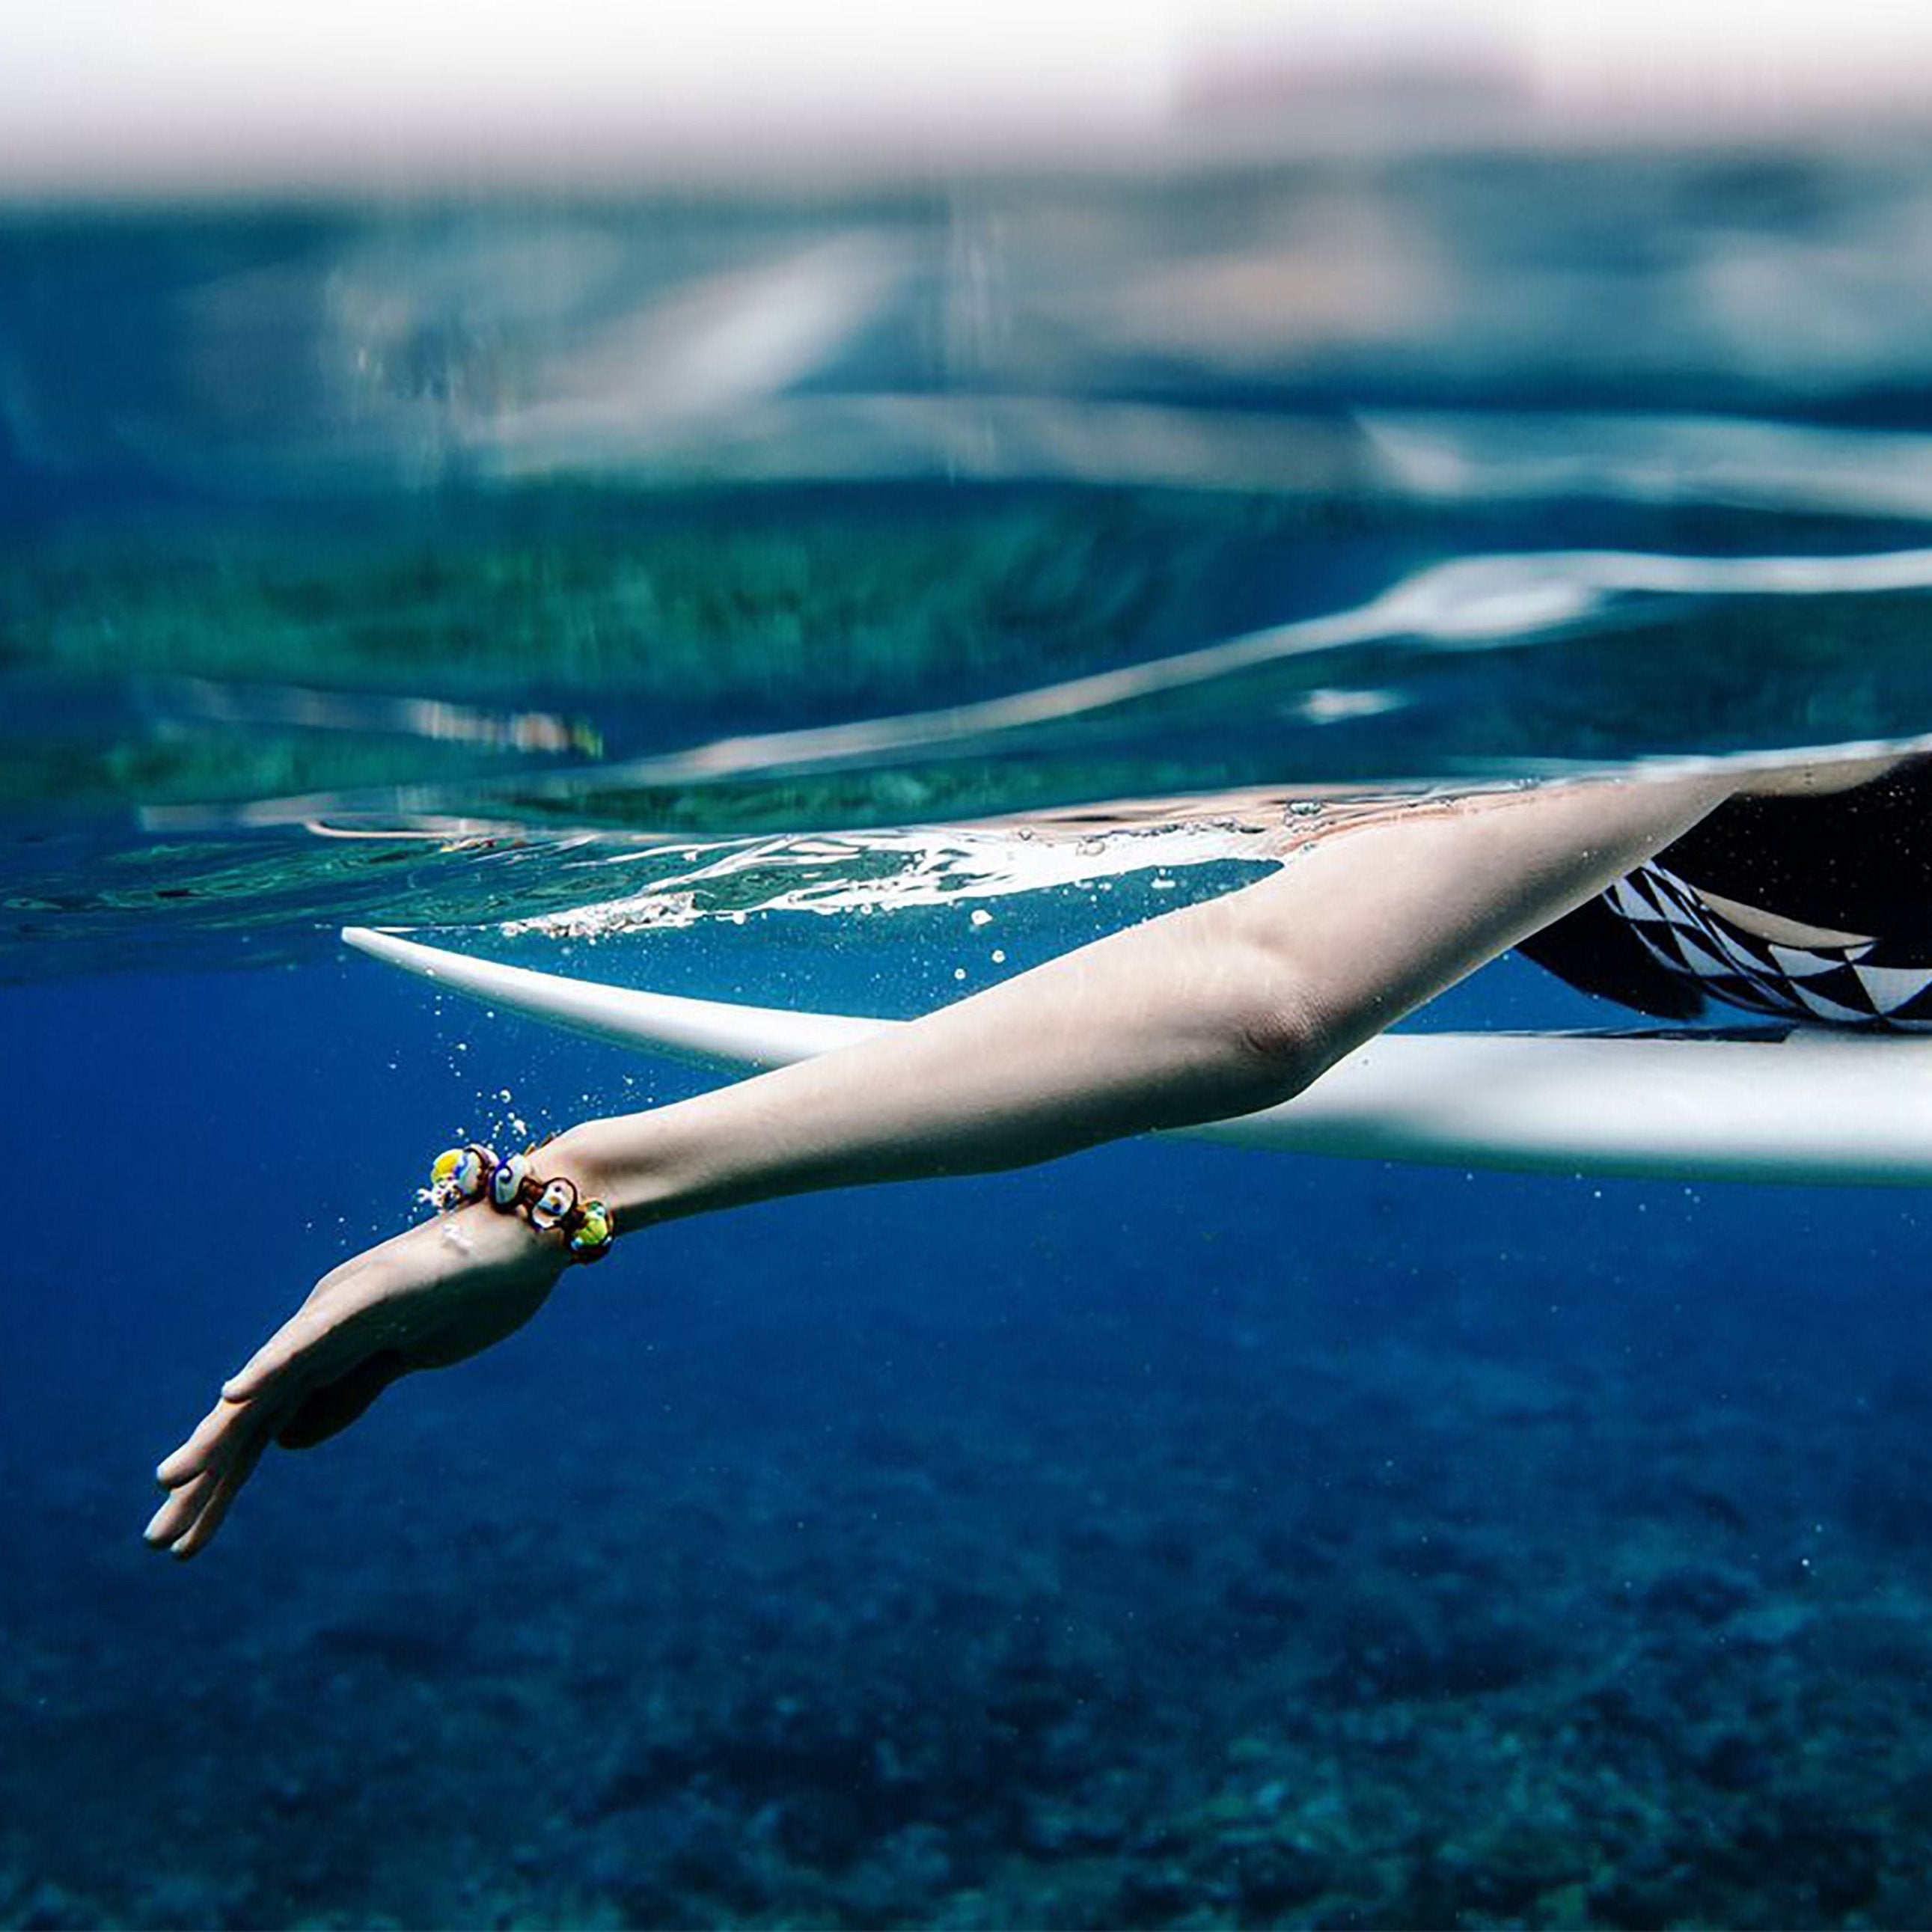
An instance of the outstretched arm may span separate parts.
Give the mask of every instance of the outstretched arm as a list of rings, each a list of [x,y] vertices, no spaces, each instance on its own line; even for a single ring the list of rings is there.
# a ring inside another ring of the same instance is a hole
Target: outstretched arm
[[[1727,795],[1723,784],[1702,779],[1582,785],[1410,806],[1328,837],[1262,884],[1117,934],[886,1035],[660,1110],[584,1124],[542,1150],[542,1168],[614,1204],[620,1228],[808,1190],[1016,1166],[1144,1130],[1229,1117],[1289,1099],[1362,1041],[1666,844]],[[515,1219],[473,1207],[417,1227],[335,1269],[224,1390],[221,1401],[158,1473],[169,1495],[147,1529],[150,1541],[186,1557],[205,1546],[269,1444],[304,1447],[346,1426],[401,1374],[457,1361],[503,1338],[539,1308],[565,1265],[559,1245]]]
[[[1581,902],[1674,838],[1726,795],[1726,787],[1700,781],[1581,786],[1414,805],[1327,838],[1264,882],[1110,937],[886,1035],[661,1110],[581,1125],[544,1151],[552,1164],[614,1204],[624,1227],[812,1189],[1014,1167],[1126,1135],[1234,1116],[1292,1098],[1340,1058],[1502,950]]]

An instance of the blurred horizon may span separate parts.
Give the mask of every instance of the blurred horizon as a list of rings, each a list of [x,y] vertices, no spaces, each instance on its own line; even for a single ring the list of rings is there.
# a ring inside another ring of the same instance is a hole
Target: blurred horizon
[[[84,0],[56,12],[16,9],[0,27],[0,202],[622,189],[759,181],[790,187],[1034,167],[1124,171],[1329,150],[1411,152],[1446,142],[1568,147],[1612,141],[1749,142],[1797,133],[1856,139],[1927,128],[1932,18],[1865,0],[1830,10],[1742,7],[1732,0],[1641,0],[1610,10],[1569,0],[1373,0],[1340,14],[1299,0],[996,2],[909,15],[868,5],[827,10],[756,0],[720,7],[460,8],[442,0],[398,11],[360,3],[293,12],[206,0],[154,9],[124,0]]]

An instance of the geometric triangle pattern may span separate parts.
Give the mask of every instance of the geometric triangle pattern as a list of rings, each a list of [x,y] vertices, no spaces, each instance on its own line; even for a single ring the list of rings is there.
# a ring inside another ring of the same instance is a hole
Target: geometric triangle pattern
[[[1932,1032],[1932,964],[1880,938],[1841,946],[1806,947],[1769,942],[1742,930],[1715,913],[1690,885],[1661,866],[1648,862],[1616,882],[1601,895],[1605,904],[1627,924],[1658,963],[1674,975],[1690,978],[1709,997],[1745,1010],[1802,1022],[1870,1029]]]

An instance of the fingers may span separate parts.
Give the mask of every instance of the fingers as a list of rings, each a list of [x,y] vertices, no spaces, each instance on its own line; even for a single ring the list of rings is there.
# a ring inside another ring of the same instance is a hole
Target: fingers
[[[303,1412],[309,1398],[346,1377],[348,1386],[334,1400],[320,1400],[289,1438],[292,1445],[323,1439],[362,1414],[405,1366],[376,1366],[361,1360],[380,1338],[381,1323],[375,1317],[389,1273],[374,1264],[380,1256],[406,1247],[406,1235],[345,1264],[322,1279],[301,1310],[274,1334],[224,1387],[221,1398],[185,1442],[159,1466],[156,1478],[170,1493],[145,1531],[148,1542],[187,1557],[206,1546],[268,1445]]]
[[[149,1544],[185,1558],[204,1546],[222,1521],[236,1495],[252,1473],[286,1408],[231,1402],[224,1399],[182,1448],[157,1471],[158,1479],[172,1492],[158,1509],[143,1533]]]
[[[280,1364],[261,1386],[271,1391],[250,1400],[226,1394],[184,1444],[159,1466],[156,1479],[170,1492],[143,1532],[146,1542],[184,1559],[195,1554],[210,1541],[272,1440],[291,1449],[313,1446],[352,1424],[411,1366],[400,1354],[389,1351],[359,1364],[337,1381],[306,1390],[271,1388],[274,1375],[293,1384],[306,1358],[299,1350]]]
[[[340,1358],[354,1351],[353,1318],[358,1311],[338,1305],[304,1310],[277,1331],[224,1388],[221,1398],[184,1443],[158,1467],[156,1480],[172,1492],[157,1511],[144,1532],[149,1544],[185,1558],[205,1547],[268,1446],[301,1411],[309,1394],[327,1380]],[[352,1378],[352,1393],[336,1409],[319,1412],[307,1440],[319,1441],[355,1419],[404,1368],[400,1361],[388,1373]]]
[[[277,1378],[290,1375],[308,1377],[317,1369],[329,1343],[340,1334],[340,1312],[332,1315],[319,1311],[298,1314],[276,1332],[223,1388],[224,1400],[239,1403],[254,1400]]]
[[[232,1465],[218,1473],[211,1472],[190,1524],[170,1544],[171,1552],[178,1558],[185,1560],[196,1554],[212,1538],[223,1522],[237,1493],[252,1474],[269,1439],[266,1432],[253,1441]]]
[[[252,1422],[247,1405],[224,1396],[186,1441],[156,1468],[156,1480],[164,1487],[175,1490],[202,1472],[226,1452],[233,1436]]]
[[[158,1509],[143,1532],[145,1539],[152,1547],[170,1548],[194,1521],[211,1492],[214,1478],[204,1472],[172,1492]]]

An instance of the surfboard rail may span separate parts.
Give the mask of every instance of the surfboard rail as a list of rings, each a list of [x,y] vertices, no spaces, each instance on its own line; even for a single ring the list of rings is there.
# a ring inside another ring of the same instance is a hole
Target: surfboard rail
[[[1784,1183],[1921,1186],[1932,1184],[1932,1040],[1826,1030],[1768,1028],[1760,1031],[1590,1034],[1388,1033],[1347,1056],[1300,1096],[1262,1112],[1180,1132],[1189,1136],[1287,1151],[1514,1171]],[[368,928],[348,928],[341,936],[351,947],[416,976],[499,1009],[624,1046],[742,1072],[764,1070],[850,1045],[904,1022],[718,1002],[620,987],[488,960]]]

